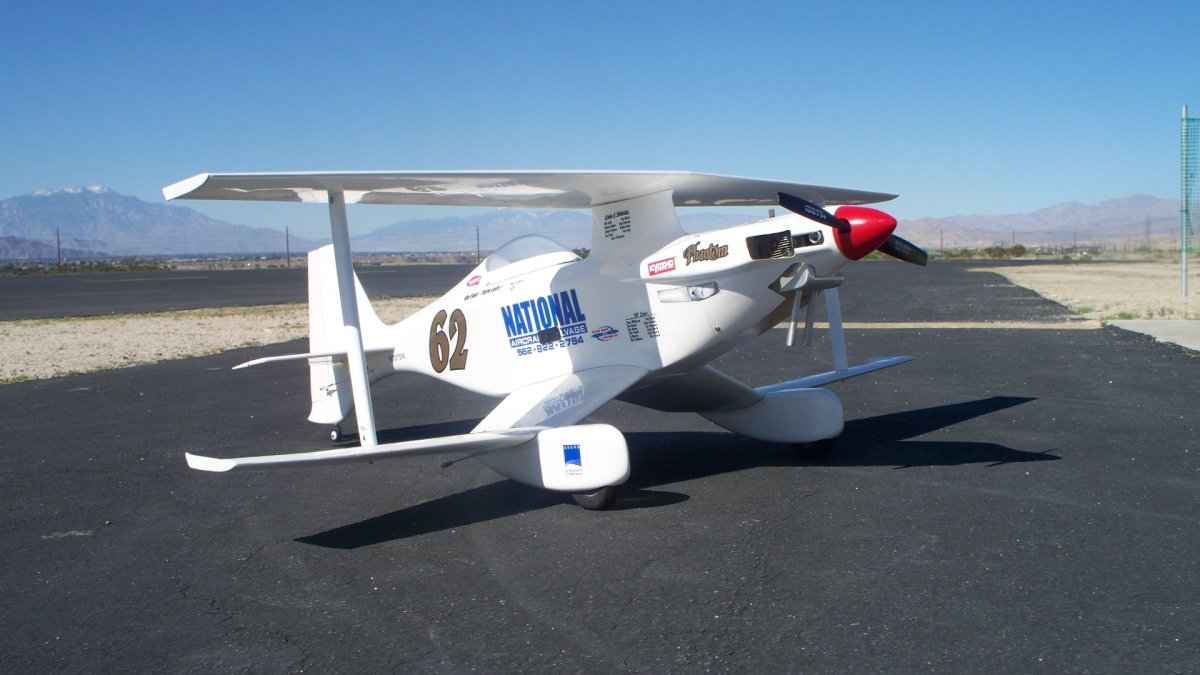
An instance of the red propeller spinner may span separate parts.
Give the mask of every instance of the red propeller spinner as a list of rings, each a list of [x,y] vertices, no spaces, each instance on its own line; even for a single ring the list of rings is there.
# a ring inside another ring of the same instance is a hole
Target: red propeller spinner
[[[834,229],[833,236],[838,248],[848,260],[858,260],[879,248],[893,232],[897,224],[896,219],[888,214],[872,208],[857,206],[841,206],[834,211],[834,216],[849,223],[850,227],[846,231]]]
[[[925,251],[893,233],[897,223],[894,217],[875,209],[859,206],[840,206],[833,215],[816,204],[795,196],[778,192],[779,205],[795,213],[832,228],[836,245],[841,253],[849,260],[857,260],[876,250],[903,261],[923,266],[927,264],[928,257]]]

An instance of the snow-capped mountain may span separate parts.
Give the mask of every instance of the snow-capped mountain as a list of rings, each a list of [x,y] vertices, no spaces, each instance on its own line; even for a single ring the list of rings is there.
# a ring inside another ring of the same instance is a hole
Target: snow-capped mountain
[[[113,256],[226,253],[241,254],[284,252],[286,246],[283,233],[273,229],[231,224],[213,219],[187,207],[153,204],[97,186],[38,190],[32,193],[0,201],[0,236],[15,237],[52,246],[56,246],[56,234],[61,237],[61,247],[82,252],[103,252]],[[318,244],[313,242],[292,237],[292,251],[306,251]]]

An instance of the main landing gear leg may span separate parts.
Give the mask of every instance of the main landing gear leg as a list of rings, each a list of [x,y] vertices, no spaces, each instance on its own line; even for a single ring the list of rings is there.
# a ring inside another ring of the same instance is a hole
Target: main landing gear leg
[[[608,510],[614,505],[619,491],[619,486],[606,486],[590,492],[576,493],[572,494],[573,499],[578,505],[587,510]]]

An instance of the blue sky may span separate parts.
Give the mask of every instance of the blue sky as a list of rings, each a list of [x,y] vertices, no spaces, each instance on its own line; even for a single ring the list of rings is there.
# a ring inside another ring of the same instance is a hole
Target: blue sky
[[[1081,3],[1073,2],[599,2],[595,3],[61,2],[9,3],[0,26],[0,199],[47,187],[96,184],[159,203],[162,185],[206,171],[425,169],[673,169],[732,174],[894,192],[902,196],[885,207],[900,218],[1024,212],[1066,201],[1094,202],[1134,194],[1179,197],[1179,106],[1189,102],[1200,116],[1200,2]],[[307,205],[186,204],[221,219],[316,234],[325,231],[325,210]],[[441,215],[428,209],[363,206],[351,210],[352,228],[360,232],[408,217]]]

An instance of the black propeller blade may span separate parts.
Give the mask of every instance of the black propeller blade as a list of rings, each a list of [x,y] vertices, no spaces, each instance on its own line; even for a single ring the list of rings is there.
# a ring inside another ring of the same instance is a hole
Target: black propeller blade
[[[778,192],[779,203],[783,208],[844,233],[849,233],[852,227],[848,221],[837,217],[818,205],[796,196]],[[929,254],[912,243],[892,233],[877,250],[883,253],[903,261],[926,267]]]
[[[903,261],[922,266],[926,266],[928,261],[928,255],[925,251],[908,241],[893,234],[877,249],[881,252]]]
[[[838,218],[821,207],[813,203],[796,196],[783,193],[778,193],[779,204],[784,208],[797,214],[808,218],[818,223],[835,229],[843,233],[848,233],[851,229],[849,222]]]

